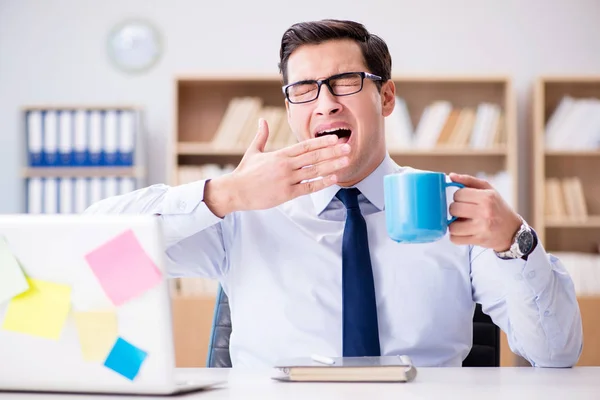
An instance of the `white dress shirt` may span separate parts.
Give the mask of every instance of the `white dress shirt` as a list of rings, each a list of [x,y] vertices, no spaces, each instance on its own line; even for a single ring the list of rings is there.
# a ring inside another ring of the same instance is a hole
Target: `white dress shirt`
[[[205,180],[179,186],[155,185],[124,195],[104,200],[90,207],[86,213],[138,213],[161,214],[163,221],[169,272],[171,277],[200,276],[218,279],[229,297],[233,330],[230,339],[230,353],[233,366],[273,366],[279,359],[316,354],[342,356],[342,241],[346,209],[334,195],[340,188],[335,185],[318,192],[297,198],[267,210],[235,212],[222,219],[214,215],[203,201]],[[491,249],[454,245],[447,235],[439,241],[425,244],[400,244],[388,238],[385,225],[383,175],[410,170],[398,167],[388,155],[369,177],[358,183],[360,208],[366,220],[376,293],[380,341],[382,355],[409,355],[417,366],[459,366],[470,351],[472,340],[472,320],[476,301],[507,335],[511,349],[535,366],[561,367],[575,365],[582,349],[582,324],[572,280],[558,259],[546,253],[540,242],[528,259],[500,260]]]

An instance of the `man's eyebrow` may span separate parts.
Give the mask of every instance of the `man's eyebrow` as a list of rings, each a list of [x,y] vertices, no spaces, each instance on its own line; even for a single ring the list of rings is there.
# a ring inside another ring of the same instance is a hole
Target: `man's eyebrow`
[[[292,81],[289,82],[292,83],[300,83],[313,82],[317,80],[318,79],[312,78],[303,78],[303,79]]]

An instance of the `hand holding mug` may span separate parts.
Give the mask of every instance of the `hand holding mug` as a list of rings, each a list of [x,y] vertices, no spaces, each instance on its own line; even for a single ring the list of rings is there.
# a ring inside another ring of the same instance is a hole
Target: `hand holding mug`
[[[454,201],[449,208],[450,214],[459,219],[450,225],[449,229],[451,242],[461,245],[467,244],[493,249],[499,252],[508,250],[515,234],[518,230],[522,222],[518,214],[510,208],[501,196],[487,181],[472,176],[450,173],[451,181],[463,184],[465,188],[457,190],[454,194]]]

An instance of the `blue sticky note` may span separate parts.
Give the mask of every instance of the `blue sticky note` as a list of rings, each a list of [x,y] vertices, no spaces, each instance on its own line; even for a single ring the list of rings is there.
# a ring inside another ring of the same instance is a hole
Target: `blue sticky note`
[[[119,337],[115,343],[104,364],[107,367],[129,379],[132,380],[136,377],[142,364],[147,356],[146,352],[140,349],[123,339]]]

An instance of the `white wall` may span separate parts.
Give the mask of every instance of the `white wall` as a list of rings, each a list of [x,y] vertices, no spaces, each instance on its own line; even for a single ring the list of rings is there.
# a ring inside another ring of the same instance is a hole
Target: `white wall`
[[[146,109],[152,159],[149,169],[149,184],[167,180],[167,147],[172,130],[173,116],[172,76],[178,73],[213,71],[276,72],[280,36],[288,26],[296,21],[329,17],[356,19],[386,40],[393,56],[394,73],[439,74],[496,73],[513,75],[518,97],[521,166],[527,167],[529,112],[532,82],[537,75],[549,73],[600,73],[600,0],[454,0],[369,0],[365,1],[327,0],[278,1],[274,0],[233,1],[169,0],[0,0],[0,213],[20,212],[22,200],[19,172],[24,159],[20,153],[22,133],[19,116],[19,107],[26,104],[85,103],[138,103]],[[128,77],[113,69],[105,56],[105,39],[111,27],[125,17],[145,17],[155,22],[165,35],[167,48],[163,59],[150,73],[138,77]],[[524,193],[520,198],[520,206],[529,207]],[[529,186],[526,178],[520,188],[523,193]]]

